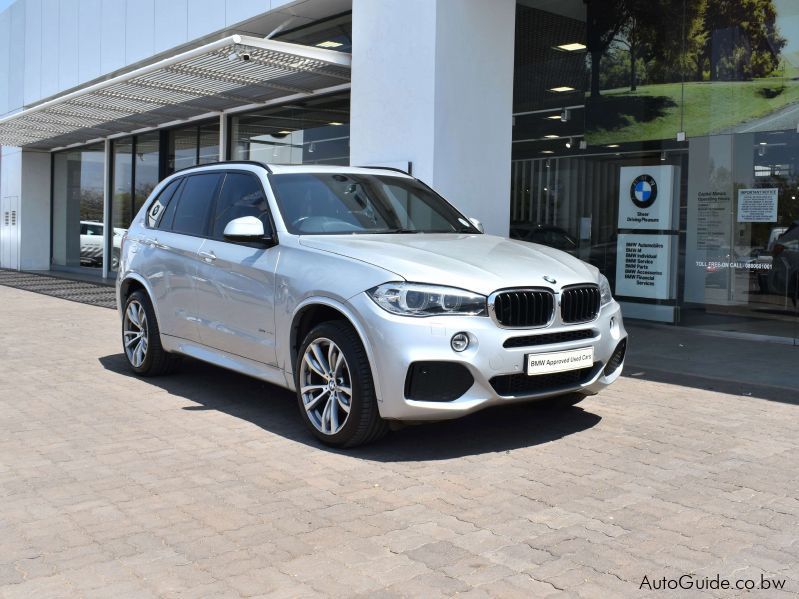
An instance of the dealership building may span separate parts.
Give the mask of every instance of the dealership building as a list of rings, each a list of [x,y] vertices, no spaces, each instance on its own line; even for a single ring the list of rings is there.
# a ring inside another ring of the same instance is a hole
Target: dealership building
[[[597,266],[610,280],[627,317],[796,344],[799,328],[799,8],[793,0],[764,0],[762,15],[745,15],[745,1],[666,0],[636,9],[614,0],[15,0],[0,15],[0,267],[113,279],[121,236],[158,181],[181,168],[224,160],[251,160],[278,164],[371,165],[399,168],[419,177],[492,233],[557,247]]]

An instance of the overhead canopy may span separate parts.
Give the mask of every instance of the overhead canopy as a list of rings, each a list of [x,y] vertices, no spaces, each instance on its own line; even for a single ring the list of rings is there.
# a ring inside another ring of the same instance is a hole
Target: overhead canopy
[[[46,101],[0,120],[0,145],[45,149],[57,148],[157,126],[209,113],[307,94],[349,83],[351,59],[350,54],[246,36],[233,35]]]

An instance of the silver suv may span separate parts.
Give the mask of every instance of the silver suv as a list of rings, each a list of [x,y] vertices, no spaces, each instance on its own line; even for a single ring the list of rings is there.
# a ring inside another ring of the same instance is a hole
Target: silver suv
[[[374,440],[387,432],[390,421],[414,422],[455,418],[492,405],[546,398],[569,406],[607,386],[621,374],[627,338],[618,304],[613,300],[607,281],[596,268],[553,248],[483,234],[479,222],[468,219],[429,187],[405,173],[388,169],[311,166],[271,166],[250,162],[227,162],[182,170],[161,182],[136,216],[123,240],[117,286],[124,352],[133,370],[142,376],[169,372],[182,354],[295,390],[302,417],[319,440],[334,446],[353,446]]]

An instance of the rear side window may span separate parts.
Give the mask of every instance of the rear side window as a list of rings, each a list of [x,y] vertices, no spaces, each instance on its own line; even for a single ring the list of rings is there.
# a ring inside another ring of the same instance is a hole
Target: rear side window
[[[216,173],[206,173],[188,176],[178,200],[171,229],[175,232],[195,236],[205,236],[211,207],[222,176]]]
[[[170,182],[160,193],[150,207],[147,214],[147,226],[151,228],[157,228],[162,219],[167,208],[173,198],[177,189],[182,181],[181,177]]]
[[[223,240],[225,226],[232,220],[247,216],[254,216],[260,219],[264,226],[264,230],[267,234],[271,233],[271,226],[268,202],[259,179],[254,175],[242,173],[227,173],[217,200],[215,213],[212,223],[211,236],[216,239]]]

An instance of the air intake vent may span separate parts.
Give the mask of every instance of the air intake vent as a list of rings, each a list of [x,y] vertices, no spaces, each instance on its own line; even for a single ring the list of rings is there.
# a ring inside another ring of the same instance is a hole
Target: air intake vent
[[[529,376],[525,374],[503,375],[490,378],[490,383],[497,394],[504,397],[518,397],[573,390],[590,381],[597,369],[598,363],[591,367],[557,373]]]
[[[537,290],[517,290],[496,292],[489,299],[489,307],[493,317],[498,324],[504,327],[529,328],[544,326],[551,322],[554,312],[554,296],[551,291],[543,289]]]
[[[593,338],[599,334],[592,329],[582,329],[584,330],[568,331],[509,338],[503,343],[503,347],[510,348],[527,347],[544,345],[578,341]]]
[[[598,286],[594,285],[582,285],[567,288],[562,291],[561,308],[561,318],[564,323],[575,323],[588,322],[594,320],[599,313],[601,297]]]

